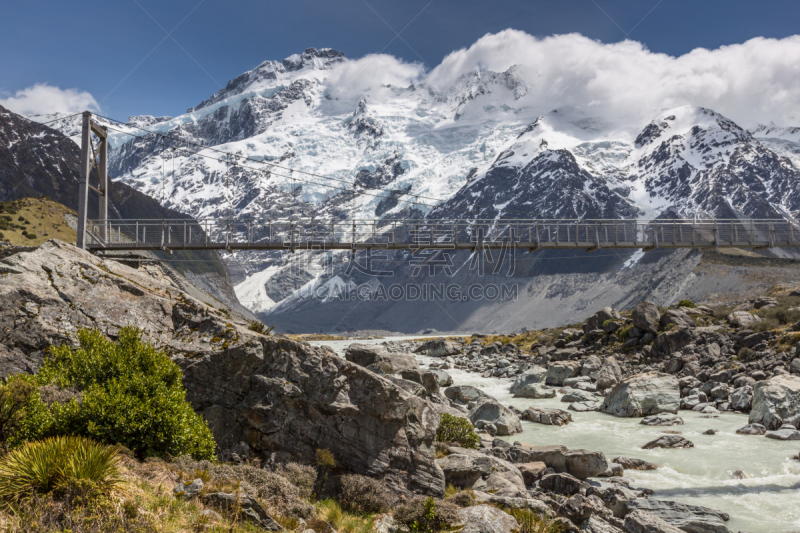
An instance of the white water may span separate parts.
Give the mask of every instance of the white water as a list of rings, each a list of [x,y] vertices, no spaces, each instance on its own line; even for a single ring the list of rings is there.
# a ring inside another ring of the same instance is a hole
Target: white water
[[[726,524],[732,532],[743,531],[750,533],[788,533],[800,529],[800,506],[798,502],[800,486],[800,462],[790,458],[800,452],[800,442],[783,442],[759,436],[736,435],[735,430],[747,424],[747,415],[722,414],[717,418],[703,418],[697,412],[679,411],[686,424],[665,428],[642,426],[639,418],[625,419],[595,412],[583,413],[571,412],[573,422],[563,427],[547,426],[523,421],[523,433],[504,438],[509,441],[522,441],[537,445],[560,444],[572,449],[579,448],[603,452],[609,461],[618,456],[638,457],[660,465],[656,471],[625,471],[625,476],[636,480],[635,486],[654,489],[656,498],[709,507],[727,512],[732,517]],[[533,405],[566,409],[567,404],[555,399],[537,400],[513,398],[509,392],[510,381],[493,378],[484,378],[477,374],[454,369],[449,371],[457,385],[473,385],[502,402],[523,409]],[[664,430],[676,430],[696,445],[690,449],[642,450],[642,445],[660,434]],[[315,345],[328,345],[341,354],[352,341],[316,341]],[[389,340],[405,340],[419,337],[394,337],[357,343],[376,344]],[[433,358],[417,356],[422,366],[432,363]],[[744,472],[744,479],[737,479],[732,474],[737,470]],[[717,429],[717,435],[702,435],[706,429]]]

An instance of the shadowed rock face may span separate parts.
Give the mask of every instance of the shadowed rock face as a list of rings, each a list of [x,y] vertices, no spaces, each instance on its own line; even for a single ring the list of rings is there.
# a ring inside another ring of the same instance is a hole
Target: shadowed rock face
[[[182,368],[188,401],[207,418],[221,449],[245,441],[254,451],[265,454],[276,452],[303,462],[312,462],[317,448],[328,448],[340,466],[350,471],[380,477],[399,492],[412,491],[440,495],[444,492],[444,474],[434,461],[434,440],[440,417],[430,402],[408,393],[384,377],[337,357],[333,352],[278,337],[267,337],[248,330],[246,320],[234,313],[221,312],[183,293],[171,280],[145,268],[137,270],[58,241],[50,241],[32,252],[16,254],[0,262],[0,375],[37,371],[50,344],[75,343],[79,328],[96,328],[112,339],[123,326],[138,324],[145,339],[166,350]]]
[[[243,343],[224,352],[207,355],[196,361],[183,360],[184,380],[191,403],[204,413],[213,431],[231,442],[246,441],[253,449],[263,452],[279,451],[304,462],[312,462],[317,448],[329,448],[339,464],[355,472],[382,478],[397,490],[441,494],[444,490],[444,472],[434,463],[435,451],[434,440],[440,417],[430,403],[403,390],[390,381],[355,364],[343,360],[324,348],[313,348],[296,342],[253,335]]]

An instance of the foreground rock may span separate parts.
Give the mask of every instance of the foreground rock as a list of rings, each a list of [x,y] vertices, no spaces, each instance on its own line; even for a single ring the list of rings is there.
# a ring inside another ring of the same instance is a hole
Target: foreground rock
[[[736,431],[737,434],[746,435],[762,435],[766,434],[766,428],[760,424],[755,423],[753,424],[749,424],[741,428]]]
[[[449,456],[435,460],[444,473],[446,482],[460,488],[487,491],[491,491],[498,496],[515,498],[526,496],[525,482],[522,474],[518,468],[510,462],[491,455],[484,454],[479,451],[455,447],[451,447]]]
[[[380,346],[374,346],[358,344],[351,344],[346,351],[346,360],[368,368],[379,373],[390,374],[401,374],[405,371],[415,371],[419,372],[419,365],[413,355],[401,353],[390,353]]]
[[[675,527],[687,533],[731,533],[724,522],[729,520],[728,514],[705,507],[688,505],[681,503],[645,498],[630,501],[627,505],[629,512],[644,512],[657,517]]]
[[[790,424],[796,428],[800,425],[800,377],[782,374],[755,384],[751,411],[749,417],[749,422],[761,424],[769,430],[777,430],[784,424]]]
[[[674,414],[666,413],[664,414],[652,415],[644,418],[639,424],[654,426],[666,426],[683,425],[685,420]]]
[[[519,524],[515,518],[509,514],[493,506],[483,504],[460,509],[459,513],[462,523],[456,525],[463,525],[460,533],[506,533],[519,528]]]
[[[272,518],[268,514],[255,497],[245,494],[233,494],[219,492],[207,494],[201,498],[204,504],[227,512],[233,512],[238,513],[238,519],[250,522],[267,531],[285,531],[285,529]]]
[[[657,516],[644,511],[635,511],[628,514],[625,518],[624,525],[624,529],[626,533],[685,533],[680,529],[666,522]]]
[[[622,380],[608,394],[601,405],[600,410],[618,417],[640,417],[662,413],[677,413],[680,403],[680,390],[678,380],[672,375],[653,372],[649,372],[631,376]]]

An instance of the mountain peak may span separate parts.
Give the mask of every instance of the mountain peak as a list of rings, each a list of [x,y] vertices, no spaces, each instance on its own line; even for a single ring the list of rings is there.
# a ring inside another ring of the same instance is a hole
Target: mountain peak
[[[301,54],[294,54],[284,59],[282,65],[286,71],[296,71],[310,66],[315,69],[323,70],[331,68],[331,66],[346,59],[345,54],[331,48],[324,48],[320,49],[312,48],[308,48]]]

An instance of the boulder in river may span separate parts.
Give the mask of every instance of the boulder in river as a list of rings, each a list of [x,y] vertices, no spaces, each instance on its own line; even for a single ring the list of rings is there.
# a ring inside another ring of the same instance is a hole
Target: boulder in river
[[[643,511],[655,516],[687,533],[731,533],[724,522],[730,519],[729,514],[705,507],[690,505],[676,502],[645,498],[640,498],[627,502],[629,512]]]
[[[522,417],[524,420],[536,423],[547,425],[563,426],[572,421],[571,415],[566,411],[558,409],[530,407],[523,412]]]
[[[573,411],[580,412],[589,412],[598,411],[601,404],[599,401],[593,401],[591,402],[587,401],[585,402],[577,402],[571,403],[568,407],[568,409]]]
[[[600,410],[618,417],[640,417],[662,413],[677,413],[680,403],[680,392],[678,380],[672,375],[653,372],[641,373],[624,379],[611,390],[602,403]]]
[[[800,423],[800,377],[787,374],[778,374],[766,380],[758,382],[755,386],[751,410],[749,417],[749,422],[763,424],[768,430],[774,430],[786,423],[793,425],[797,428]]]
[[[568,473],[577,478],[584,479],[597,476],[608,469],[608,464],[603,452],[594,452],[580,449],[570,450],[563,446],[554,445],[550,446],[536,446],[517,441],[511,449],[507,451],[508,457],[515,463],[544,462],[547,467],[551,468],[556,472],[563,472]]]
[[[756,423],[752,423],[745,426],[741,428],[736,431],[737,434],[746,435],[762,435],[766,434],[766,428],[761,424]]]
[[[569,390],[561,397],[561,402],[573,403],[574,402],[593,402],[598,400],[597,396],[589,392],[576,389]]]
[[[793,441],[800,440],[800,431],[796,430],[792,425],[787,428],[767,433],[766,437],[771,439],[788,441],[789,440]]]
[[[518,376],[516,378],[511,387],[510,392],[515,395],[527,386],[537,384],[544,384],[546,379],[547,369],[539,366],[533,366]]]
[[[495,400],[490,398],[483,398],[470,412],[469,419],[474,425],[481,421],[488,424],[493,424],[497,429],[497,435],[506,436],[522,432],[522,427],[519,417],[511,410],[503,406]]]
[[[454,385],[444,390],[445,397],[457,403],[465,405],[491,397],[479,389],[475,387],[463,385]]]
[[[355,344],[348,347],[346,354],[346,360],[368,368],[379,373],[388,374],[400,374],[405,371],[415,371],[419,372],[420,369],[415,357],[411,354],[392,352],[388,352],[384,347],[368,346]]]
[[[430,370],[436,377],[438,381],[438,385],[441,387],[447,387],[452,386],[454,382],[452,376],[446,372],[442,370]]]
[[[461,347],[455,342],[442,339],[434,339],[425,342],[413,351],[416,353],[426,355],[432,357],[445,357],[461,353]]]
[[[548,387],[543,384],[537,383],[532,383],[525,386],[515,392],[513,397],[536,399],[554,398],[556,395],[556,391],[554,388]]]
[[[659,467],[654,463],[643,460],[642,459],[620,456],[612,460],[613,463],[620,464],[624,469],[631,470],[654,470]]]
[[[680,435],[666,434],[650,441],[642,446],[643,449],[666,448],[690,448],[695,447],[693,443]]]
[[[639,423],[643,425],[656,426],[665,426],[684,425],[684,420],[675,414],[669,413],[660,413],[662,414],[652,415],[646,417]]]
[[[660,313],[657,307],[654,303],[647,301],[643,301],[632,311],[633,326],[644,332],[649,332],[655,335],[659,329]]]
[[[730,394],[731,408],[737,411],[748,412],[751,410],[754,391],[753,387],[749,385],[746,385],[736,389]]]

